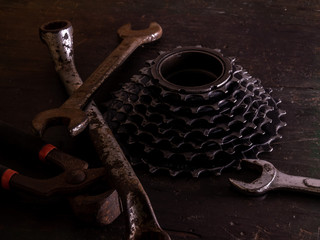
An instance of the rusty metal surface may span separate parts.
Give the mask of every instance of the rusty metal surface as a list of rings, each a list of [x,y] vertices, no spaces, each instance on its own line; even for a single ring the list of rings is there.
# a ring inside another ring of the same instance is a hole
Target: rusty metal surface
[[[82,85],[77,88],[74,92],[65,102],[60,108],[51,109],[37,114],[33,120],[33,126],[36,132],[41,136],[47,128],[54,124],[60,123],[68,125],[69,132],[73,136],[77,135],[85,129],[88,124],[88,120],[86,115],[82,110],[89,102],[92,98],[94,94],[113,71],[121,65],[137,48],[143,44],[152,42],[158,39],[162,36],[162,30],[159,24],[152,22],[148,28],[143,30],[132,30],[130,25],[125,25],[119,28],[118,35],[123,38],[122,42],[111,53],[98,67]],[[62,58],[54,59],[57,61],[63,62],[65,58],[69,59],[73,55],[73,51],[70,51],[71,43],[72,39],[67,32],[70,24],[69,22],[57,21],[56,24],[50,23],[42,27],[41,31],[49,35],[46,39],[49,42],[54,41],[50,43],[51,53],[56,51],[55,56],[60,50],[56,47],[66,46],[66,51],[62,53]],[[52,37],[60,27],[61,23],[65,23],[62,27],[63,30],[56,39]],[[61,63],[56,63],[57,68]]]
[[[71,0],[57,1],[24,0],[20,1],[1,1],[0,28],[0,79],[1,119],[31,133],[30,123],[35,114],[46,109],[60,106],[68,96],[59,82],[45,47],[39,40],[38,29],[41,24],[53,19],[68,18],[74,26],[75,50],[75,59],[80,76],[85,80],[103,60],[117,45],[119,40],[115,34],[118,27],[130,21],[135,28],[144,28],[145,22],[158,21],[164,29],[164,35],[160,41],[140,48],[105,82],[95,100],[99,107],[101,102],[106,101],[106,93],[119,89],[121,84],[143,67],[146,60],[153,59],[160,50],[172,50],[179,45],[192,46],[199,44],[209,48],[221,48],[225,56],[236,56],[238,63],[246,68],[250,74],[261,79],[263,86],[274,88],[273,96],[282,100],[281,107],[287,111],[286,117],[287,127],[280,131],[283,138],[274,145],[274,151],[260,156],[290,174],[319,178],[319,123],[320,119],[319,76],[319,16],[320,4],[316,1],[267,1],[255,0],[249,1],[225,0],[193,1],[154,1],[138,0],[133,2],[125,1],[80,0],[76,2]],[[174,179],[161,172],[151,176],[145,168],[136,167],[135,171],[150,199],[161,226],[166,229],[173,240],[198,239],[208,240],[217,239],[275,239],[316,240],[318,236],[320,209],[318,197],[286,192],[273,192],[263,197],[253,198],[241,195],[229,186],[228,177],[238,177],[238,173],[228,172],[218,177],[205,174],[196,180],[184,175]],[[50,204],[42,204],[37,201],[20,198],[1,190],[1,202],[0,233],[2,239],[96,239],[121,240],[124,235],[124,219],[120,217],[108,227],[98,227],[77,222],[68,204],[62,201],[54,201]],[[57,130],[51,140],[80,155],[94,157],[94,152],[89,144],[82,144],[82,135],[69,144],[67,135],[61,138]],[[41,169],[25,164],[22,169],[33,175],[46,176]],[[15,166],[15,158],[1,154],[1,162]],[[28,159],[22,158],[26,164]]]
[[[117,189],[122,202],[127,221],[127,229],[128,235],[127,239],[133,240],[144,239],[170,239],[167,233],[162,230],[157,220],[148,197],[130,164],[126,158],[108,126],[105,122],[99,110],[93,101],[84,109],[89,118],[89,134],[95,148],[100,158],[102,165],[106,168],[107,172],[106,176],[110,185]],[[75,67],[73,56],[70,56],[70,52],[74,53],[73,44],[72,26],[68,22],[68,30],[62,28],[48,35],[41,27],[40,34],[42,39],[48,47],[55,64],[58,73],[69,94],[73,94],[81,86],[82,81]],[[138,37],[143,42],[149,42],[158,39],[161,35],[160,26],[154,23],[150,25],[151,29],[136,31],[132,31],[130,25],[125,25],[118,30],[119,35],[123,38],[127,38]],[[67,35],[71,41],[66,45],[61,37]],[[146,36],[145,40],[140,36]],[[61,43],[57,47],[57,42]],[[153,31],[154,35],[149,34]],[[113,56],[107,57],[113,59]]]
[[[104,226],[112,223],[118,218],[122,211],[122,208],[119,200],[119,196],[116,190],[110,190],[103,193],[95,195],[79,195],[69,199],[72,208],[75,215],[80,219],[86,223],[95,224],[99,224]]]

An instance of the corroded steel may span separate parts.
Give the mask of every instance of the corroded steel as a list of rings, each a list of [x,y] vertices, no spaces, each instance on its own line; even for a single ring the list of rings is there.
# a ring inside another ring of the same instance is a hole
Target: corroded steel
[[[69,133],[74,136],[78,134],[84,130],[88,123],[87,116],[81,109],[85,107],[90,101],[92,97],[108,76],[126,60],[140,45],[154,41],[158,39],[162,36],[162,30],[159,24],[154,22],[150,24],[149,28],[142,30],[132,30],[130,25],[123,25],[118,31],[119,36],[123,38],[122,42],[118,46],[98,67],[81,86],[79,84],[78,87],[59,109],[58,108],[47,110],[36,115],[33,121],[33,126],[37,133],[42,134],[46,128],[53,124],[62,123],[68,125]],[[41,27],[41,34],[44,40],[50,43],[50,51],[57,62],[56,69],[63,68],[61,66],[65,60],[70,61],[73,56],[73,52],[71,49],[72,38],[68,32],[68,29],[72,30],[71,24],[67,21],[58,21],[45,24]],[[66,47],[65,50],[59,51],[62,47]],[[57,38],[53,37],[58,34]],[[61,54],[60,58],[56,57]],[[62,32],[58,32],[61,28]]]
[[[108,126],[105,122],[100,112],[93,101],[86,108],[86,112],[89,118],[89,133],[102,164],[105,168],[107,172],[106,176],[110,185],[117,189],[126,215],[128,234],[128,239],[133,240],[147,239],[170,240],[169,236],[160,226],[155,215],[149,199],[134,171],[126,158]],[[55,57],[57,52],[62,55],[66,52],[72,52],[72,42],[67,46],[61,45],[59,51],[50,51],[56,66],[56,69],[69,94],[72,94],[80,86],[82,82],[73,62],[73,58],[69,58],[68,61],[60,65],[59,59],[63,59],[63,56],[59,57]],[[161,29],[159,25],[152,23],[149,30],[134,31],[130,30],[130,25],[125,25],[118,30],[119,35],[125,38],[129,37],[127,44],[130,44],[136,36],[140,37],[139,43],[151,41],[161,37]],[[50,49],[52,49],[52,41],[46,41],[46,33],[42,32],[43,39]],[[72,32],[69,32],[69,37],[72,37]],[[152,32],[154,33],[148,37],[146,36]],[[57,38],[61,35],[57,32]],[[141,36],[145,36],[142,41]]]

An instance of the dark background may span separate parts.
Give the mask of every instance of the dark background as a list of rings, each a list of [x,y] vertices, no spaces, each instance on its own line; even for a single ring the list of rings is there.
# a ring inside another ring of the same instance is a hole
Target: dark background
[[[212,1],[197,0],[175,1],[105,1],[101,0],[83,1],[42,1],[31,0],[7,1],[1,0],[0,8],[0,119],[20,129],[31,133],[31,121],[38,112],[60,106],[68,96],[57,76],[47,50],[38,37],[38,29],[41,24],[58,19],[66,19],[72,22],[74,29],[75,61],[81,77],[86,79],[119,42],[116,31],[121,25],[131,22],[136,29],[147,27],[150,21],[156,21],[162,26],[164,33],[161,40],[138,49],[110,78],[103,86],[96,98],[97,103],[102,103],[111,91],[117,88],[122,81],[126,81],[143,67],[146,60],[155,58],[159,51],[171,50],[177,46],[188,46],[201,45],[211,48],[220,48],[225,56],[236,56],[238,63],[248,70],[251,75],[261,79],[264,87],[274,89],[273,96],[282,99],[281,108],[287,111],[285,118],[288,126],[281,130],[283,138],[274,143],[274,152],[260,155],[286,173],[320,178],[319,142],[320,138],[320,100],[319,95],[320,81],[320,6],[319,1],[291,1],[287,0],[273,1],[226,1],[222,0]],[[228,177],[237,177],[236,171],[228,171],[219,176],[206,175],[196,179],[186,176],[173,178],[165,174],[151,175],[142,168],[135,169],[149,196],[161,226],[169,232],[173,240],[211,239],[290,239],[317,240],[320,234],[320,210],[319,197],[297,193],[275,192],[263,197],[253,198],[241,195],[229,186]],[[73,217],[70,207],[63,200],[41,201],[28,198],[22,198],[4,191],[0,191],[0,239],[121,239],[123,234],[123,219],[119,218],[111,226],[103,227],[82,224]],[[84,150],[79,146],[84,140],[70,140],[64,134],[48,136],[70,151],[81,155]],[[41,175],[36,167],[28,163],[28,157],[21,157],[23,171]],[[15,165],[15,158],[6,154],[0,154],[0,160]],[[93,150],[88,146],[87,155]]]

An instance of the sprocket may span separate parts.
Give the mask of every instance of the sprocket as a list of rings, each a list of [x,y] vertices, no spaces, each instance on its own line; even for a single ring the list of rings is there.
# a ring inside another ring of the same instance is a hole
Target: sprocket
[[[279,108],[280,101],[270,97],[271,90],[262,88],[261,81],[251,76],[240,66],[235,64],[235,59],[225,57],[217,50],[200,47],[180,47],[171,51],[160,54],[155,60],[147,61],[148,66],[140,70],[140,74],[134,76],[113,94],[113,98],[105,104],[106,110],[104,117],[133,165],[143,162],[147,164],[152,173],[160,169],[166,169],[173,176],[183,172],[191,173],[194,177],[198,177],[200,173],[207,171],[219,173],[225,168],[231,166],[236,166],[242,158],[257,158],[258,153],[272,151],[270,143],[281,137],[277,131],[287,124],[280,119],[286,113]]]

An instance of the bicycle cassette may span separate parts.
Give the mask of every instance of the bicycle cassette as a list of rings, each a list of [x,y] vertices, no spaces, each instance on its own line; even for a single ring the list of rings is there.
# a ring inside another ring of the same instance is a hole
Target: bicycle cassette
[[[235,64],[234,59],[225,57],[217,50],[199,47],[181,47],[169,52],[161,53],[155,60],[147,61],[148,66],[140,70],[140,75],[135,75],[118,90],[114,92],[111,100],[103,104],[106,108],[104,115],[106,120],[130,161],[134,165],[142,162],[148,165],[151,172],[166,168],[172,176],[184,172],[190,173],[197,178],[201,172],[210,171],[219,174],[224,168],[237,165],[242,158],[257,158],[259,153],[272,151],[270,142],[281,137],[277,131],[286,124],[280,118],[286,112],[278,108],[280,101],[270,97],[271,90],[263,88],[260,80],[252,77],[240,66]]]

